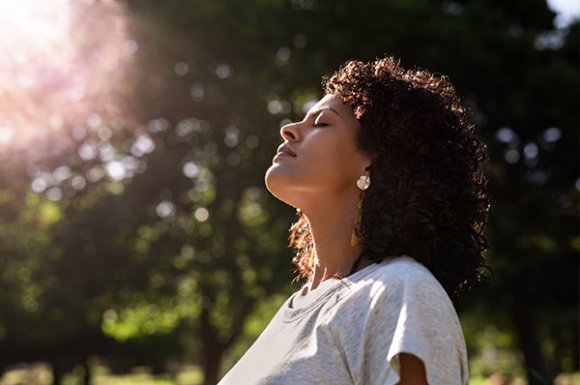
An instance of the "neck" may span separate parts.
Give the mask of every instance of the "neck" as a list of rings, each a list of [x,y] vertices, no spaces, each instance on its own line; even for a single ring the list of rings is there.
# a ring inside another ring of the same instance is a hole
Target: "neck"
[[[328,200],[322,204],[317,204],[315,209],[304,212],[308,220],[314,243],[317,259],[311,279],[309,283],[311,290],[315,288],[324,280],[336,276],[345,277],[350,273],[353,263],[363,250],[359,247],[353,247],[350,242],[357,214],[358,196],[354,194],[348,199],[341,199],[334,202]]]

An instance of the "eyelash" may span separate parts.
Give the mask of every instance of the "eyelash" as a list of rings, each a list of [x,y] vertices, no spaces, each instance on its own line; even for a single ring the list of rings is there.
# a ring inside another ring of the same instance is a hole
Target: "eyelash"
[[[319,123],[315,123],[311,126],[314,127],[318,127],[316,128],[328,126],[330,124],[320,122]]]

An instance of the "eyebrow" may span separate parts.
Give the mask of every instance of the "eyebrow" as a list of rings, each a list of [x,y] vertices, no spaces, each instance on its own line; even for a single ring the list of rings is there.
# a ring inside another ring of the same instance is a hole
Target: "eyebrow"
[[[329,110],[333,112],[337,115],[340,116],[340,115],[337,110],[331,107],[322,107],[322,108],[311,111],[307,114],[306,118],[310,117],[309,116],[314,118],[315,119],[323,112],[327,110]]]

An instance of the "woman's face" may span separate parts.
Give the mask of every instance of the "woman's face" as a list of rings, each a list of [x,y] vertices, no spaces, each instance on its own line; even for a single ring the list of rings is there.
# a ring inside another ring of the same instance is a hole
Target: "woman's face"
[[[302,121],[289,124],[281,128],[281,133],[284,143],[279,147],[265,178],[267,188],[277,198],[293,206],[304,210],[311,205],[316,205],[334,198],[340,198],[346,194],[357,194],[356,181],[360,175],[369,174],[365,170],[371,163],[370,157],[357,149],[357,137],[360,127],[350,107],[343,103],[337,95],[327,95],[316,103]]]

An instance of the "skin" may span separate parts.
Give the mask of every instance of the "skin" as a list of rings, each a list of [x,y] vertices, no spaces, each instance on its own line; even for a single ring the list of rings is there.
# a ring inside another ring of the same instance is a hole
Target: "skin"
[[[400,380],[398,385],[428,385],[425,369],[424,365],[420,359],[415,356],[411,354],[406,353],[402,353],[399,355],[400,369]]]
[[[273,195],[288,204],[301,210],[308,220],[313,237],[317,260],[310,285],[313,290],[321,281],[335,274],[346,276],[361,250],[350,245],[350,240],[356,218],[360,190],[355,186],[359,176],[369,174],[365,169],[371,164],[371,158],[357,149],[356,139],[360,126],[351,109],[335,95],[327,95],[314,105],[302,121],[286,125],[281,128],[281,136],[295,153],[296,157],[278,155],[274,157],[272,165],[266,173],[266,186]]]
[[[372,160],[371,156],[360,151],[357,147],[357,135],[361,128],[350,107],[343,103],[337,95],[327,95],[315,104],[303,120],[283,126],[280,131],[285,144],[296,156],[278,153],[274,158],[271,166],[266,173],[265,180],[268,190],[280,200],[302,211],[306,216],[313,238],[317,257],[312,278],[303,290],[303,294],[315,289],[321,281],[330,278],[334,275],[345,276],[349,274],[352,264],[362,250],[351,245],[350,241],[356,219],[360,191],[355,184],[360,175],[368,175],[367,169],[371,164]],[[408,354],[400,354],[401,376],[400,385],[427,385],[423,363],[415,356]],[[368,266],[371,262],[363,260],[358,269]]]

